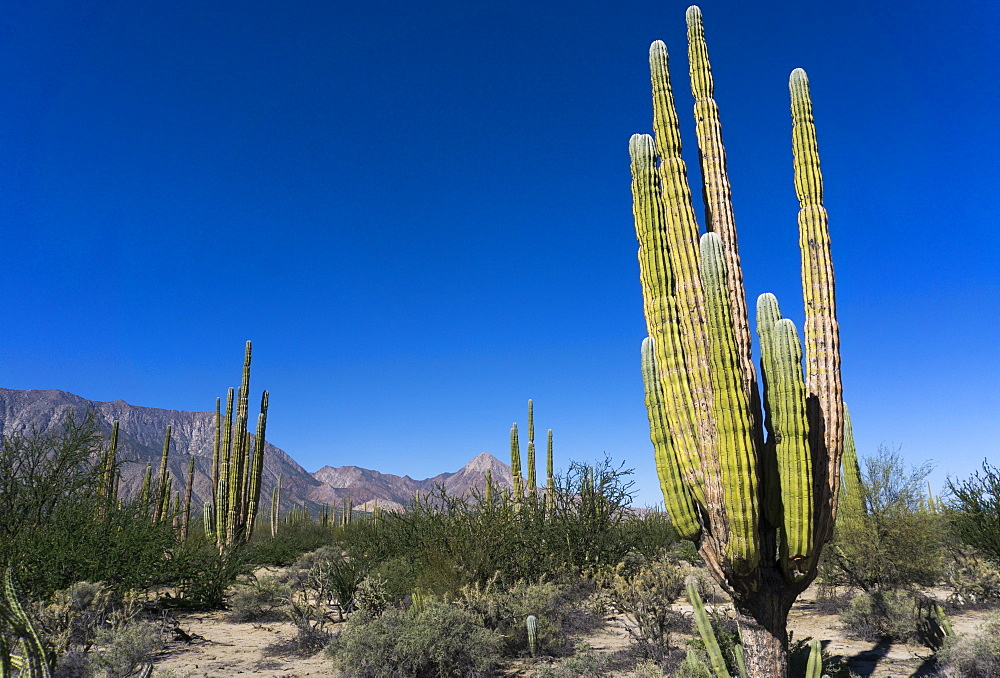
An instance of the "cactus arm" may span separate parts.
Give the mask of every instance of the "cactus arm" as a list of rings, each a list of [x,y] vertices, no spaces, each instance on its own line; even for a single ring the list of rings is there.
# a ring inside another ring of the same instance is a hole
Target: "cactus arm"
[[[511,468],[514,496],[515,500],[520,502],[523,498],[523,490],[521,474],[521,460],[517,426],[516,421],[512,426],[510,433]]]
[[[537,617],[533,614],[526,617],[526,627],[530,654],[533,657],[537,656],[538,651],[537,636]]]
[[[844,412],[844,450],[842,460],[842,494],[839,501],[840,509],[853,515],[857,515],[865,511],[864,488],[861,478],[861,474],[853,434],[851,418],[848,409],[845,403]]]
[[[643,382],[646,396],[646,406],[650,429],[650,437],[653,444],[657,471],[666,509],[674,526],[682,538],[692,540],[696,539],[701,529],[693,499],[684,478],[667,429],[666,418],[664,411],[662,389],[660,382],[654,340],[648,337],[643,340],[641,349]]]
[[[798,219],[800,248],[802,255],[802,283],[805,311],[806,388],[810,397],[811,444],[815,455],[825,461],[825,467],[816,471],[817,499],[822,508],[818,512],[817,538],[821,544],[831,538],[840,484],[839,474],[843,447],[843,412],[839,326],[837,321],[833,271],[827,213],[823,205],[823,187],[814,120],[807,76],[802,69],[794,69],[789,80],[793,125],[792,133],[795,188],[800,207]]]
[[[230,465],[232,454],[233,422],[234,388],[229,388],[227,392],[225,418],[222,424],[222,438],[220,456],[219,483],[215,507],[216,527],[215,531],[217,543],[220,547],[226,543],[229,498],[230,488]]]
[[[252,534],[258,511],[262,482],[265,448],[266,421],[269,397],[269,393],[265,390],[262,395],[261,408],[258,419],[254,445],[253,461],[248,484],[248,505],[246,519],[246,539],[253,535]]]
[[[536,493],[536,487],[537,483],[536,474],[536,460],[535,455],[534,432],[533,403],[529,398],[528,403],[528,436],[527,459],[527,483],[528,491],[533,498]]]
[[[653,95],[654,127],[656,146],[660,161],[657,171],[664,210],[667,257],[679,306],[684,312],[678,314],[683,349],[682,358],[685,364],[693,407],[691,414],[698,432],[697,445],[692,449],[699,449],[703,460],[714,458],[717,444],[713,408],[708,347],[708,336],[699,266],[698,230],[685,163],[681,155],[680,129],[669,76],[667,47],[660,41],[654,41],[650,48],[649,57]]]
[[[672,272],[665,254],[666,247],[664,208],[655,167],[656,158],[654,141],[650,135],[632,135],[629,145],[631,164],[634,223],[639,246],[639,266],[648,336],[654,339],[658,367],[663,388],[663,404],[671,440],[692,495],[701,504],[706,504],[705,477],[702,471],[687,372],[684,362],[678,304]]]
[[[220,471],[221,422],[221,398],[216,397],[215,420],[215,428],[213,442],[212,474],[211,479],[212,483],[211,488],[213,504],[218,501],[217,495]]]
[[[701,270],[711,352],[711,373],[716,426],[719,442],[718,450],[724,487],[725,512],[730,522],[730,534],[726,553],[738,575],[749,575],[759,562],[758,510],[755,448],[749,398],[742,381],[737,343],[734,336],[725,260],[720,235],[706,232],[701,238]]]
[[[162,518],[165,511],[164,506],[166,501],[168,507],[169,497],[167,470],[171,433],[171,426],[167,425],[166,432],[161,457],[161,461],[158,478],[158,482],[156,500],[156,509],[154,521],[159,522]]]
[[[686,581],[686,586],[689,599],[692,605],[695,621],[699,634],[703,641],[713,670],[717,678],[730,678],[721,649],[716,638],[703,602],[697,589],[697,580],[692,576],[687,576]]]
[[[801,368],[802,358],[801,344],[793,323],[787,319],[778,319],[768,329],[761,326],[762,363],[766,373],[768,418],[771,422],[774,453],[777,461],[779,484],[774,490],[780,492],[783,519],[782,524],[781,557],[783,570],[794,581],[806,575],[810,568],[815,547],[813,536],[814,507],[812,459],[809,444],[809,428],[806,412],[806,397]]]
[[[183,508],[183,520],[181,530],[181,540],[186,539],[188,534],[190,521],[191,511],[192,492],[193,488],[195,460],[193,455],[189,461],[189,463]]]
[[[718,234],[721,240],[726,266],[731,316],[743,389],[751,400],[758,397],[755,373],[753,365],[751,339],[743,277],[738,250],[738,241],[731,197],[731,191],[718,107],[714,99],[714,85],[700,8],[691,5],[686,12],[688,44],[689,70],[692,93],[695,100],[694,109],[702,178],[707,230]],[[759,434],[760,421],[752,421],[755,433]],[[756,414],[760,408],[753,408],[750,415]]]
[[[554,509],[555,503],[555,490],[554,473],[553,450],[553,433],[552,429],[548,429],[547,434],[547,449],[546,472],[546,509],[550,511]]]
[[[821,678],[822,668],[822,647],[819,639],[814,639],[810,644],[810,652],[807,663],[805,678]]]

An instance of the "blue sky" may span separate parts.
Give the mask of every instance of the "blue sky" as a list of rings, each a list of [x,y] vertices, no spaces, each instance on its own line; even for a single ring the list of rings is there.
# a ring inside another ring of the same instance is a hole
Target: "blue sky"
[[[457,468],[479,452],[507,454],[510,423],[525,421],[526,399],[535,399],[537,428],[555,430],[557,465],[609,456],[635,467],[639,504],[659,502],[637,360],[644,329],[629,192],[628,137],[652,128],[646,49],[655,38],[668,44],[690,167],[697,164],[688,86],[683,2],[594,3],[66,2],[12,3],[0,24],[0,222],[3,234],[0,387],[61,388],[88,398],[183,410],[207,410],[238,378],[244,340],[255,341],[253,388],[271,390],[268,437],[307,467],[354,464],[421,478]],[[996,209],[999,10],[995,2],[900,3],[842,2],[702,3],[728,154],[748,294],[775,292],[787,316],[802,321],[786,77],[794,67],[805,67],[811,80],[832,231],[843,347],[845,392],[862,455],[889,443],[912,463],[935,460],[934,485],[1000,458],[1000,239]]]

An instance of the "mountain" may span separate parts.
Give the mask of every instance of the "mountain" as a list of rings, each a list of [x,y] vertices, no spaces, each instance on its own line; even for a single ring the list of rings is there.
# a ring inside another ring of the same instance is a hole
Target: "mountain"
[[[465,496],[476,490],[481,490],[485,487],[486,469],[490,470],[493,484],[512,487],[512,476],[510,468],[488,453],[480,453],[456,473],[445,473],[423,480],[415,480],[407,476],[398,476],[353,466],[330,467],[326,465],[312,475],[324,484],[312,492],[309,498],[321,503],[333,503],[349,495],[356,506],[362,503],[366,509],[377,500],[380,507],[399,508],[404,506],[417,494],[424,494],[432,492],[439,487],[444,487],[448,494],[454,496]]]
[[[154,475],[158,470],[166,427],[171,425],[171,441],[168,468],[175,491],[185,487],[189,460],[195,458],[195,474],[192,504],[198,507],[211,500],[211,470],[215,429],[215,412],[190,412],[135,406],[120,400],[108,402],[92,401],[61,390],[17,390],[0,388],[0,434],[6,436],[37,431],[46,432],[59,427],[71,411],[79,419],[92,410],[102,432],[109,436],[113,421],[119,421],[119,458],[122,462],[122,492],[130,496],[138,492],[147,463],[152,463]],[[485,486],[485,474],[488,468],[496,485],[512,485],[511,468],[488,453],[479,454],[457,472],[440,474],[432,478],[417,480],[353,466],[325,467],[311,475],[284,451],[269,443],[265,443],[261,504],[265,506],[280,473],[282,477],[282,510],[304,503],[313,508],[325,503],[336,504],[349,497],[355,507],[366,510],[376,501],[383,508],[402,508],[418,493],[427,493],[442,485],[450,495],[464,495]]]

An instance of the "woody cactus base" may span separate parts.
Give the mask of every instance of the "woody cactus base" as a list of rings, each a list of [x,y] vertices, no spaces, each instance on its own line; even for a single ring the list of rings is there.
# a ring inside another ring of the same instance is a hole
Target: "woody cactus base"
[[[761,391],[752,358],[751,335],[720,123],[699,7],[687,9],[689,61],[708,232],[700,234],[684,161],[665,44],[657,40],[650,48],[654,136],[637,134],[630,141],[633,205],[647,333],[642,348],[642,365],[651,435],[664,502],[681,537],[694,541],[712,573],[733,598],[739,617],[749,677],[781,678],[787,674],[787,613],[794,599],[814,579],[820,548],[832,535],[839,490],[844,427],[839,345],[830,244],[808,80],[800,68],[790,75],[795,190],[800,206],[798,221],[805,309],[804,348],[793,322],[782,318],[774,295],[765,294],[757,301],[756,328],[761,348]]]

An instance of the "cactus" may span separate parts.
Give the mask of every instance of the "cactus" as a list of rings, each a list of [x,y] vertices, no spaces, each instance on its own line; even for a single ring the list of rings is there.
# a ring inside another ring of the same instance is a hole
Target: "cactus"
[[[282,480],[282,474],[279,474],[277,482],[272,491],[270,517],[270,528],[272,538],[277,536],[278,526],[278,516],[280,508],[280,499]]]
[[[195,460],[193,455],[189,461],[182,516],[183,515],[180,538],[183,540],[187,538],[190,523],[192,495],[194,480],[194,474]]]
[[[554,473],[553,450],[553,432],[550,428],[547,433],[547,451],[546,474],[546,490],[545,507],[547,511],[552,511],[555,507],[555,486]]]
[[[805,73],[797,68],[790,76],[793,156],[805,306],[804,343],[790,320],[782,319],[774,296],[762,295],[757,304],[757,331],[761,344],[762,400],[751,356],[751,339],[720,123],[700,10],[693,5],[687,12],[690,71],[708,232],[700,236],[686,171],[664,44],[656,40],[650,49],[654,137],[638,134],[630,140],[633,204],[647,332],[641,355],[651,438],[665,504],[681,536],[694,541],[711,572],[733,598],[743,633],[749,675],[781,678],[786,675],[787,614],[793,600],[814,579],[820,548],[832,535],[841,480],[840,471],[845,426],[830,244],[809,88]]]
[[[693,575],[689,575],[685,580],[688,596],[692,606],[695,623],[708,655],[713,671],[717,678],[730,678],[722,652],[714,633],[707,611],[697,589],[697,580]]]
[[[14,580],[13,569],[9,567],[4,571],[3,580],[0,584],[0,637],[9,633],[15,639],[20,648],[21,655],[11,655],[6,636],[0,646],[0,670],[3,676],[13,676],[13,669],[18,669],[18,676],[22,678],[51,678],[55,668],[56,654],[43,638],[37,625],[24,608]]]
[[[536,657],[538,653],[537,632],[537,617],[532,614],[527,616],[526,621],[526,626],[529,650],[532,657]]]
[[[518,502],[522,502],[524,495],[521,474],[521,463],[520,450],[517,425],[515,421],[511,427],[510,434],[511,468],[514,499]]]
[[[161,462],[159,472],[156,499],[154,507],[154,522],[159,522],[169,511],[169,507],[171,478],[168,474],[168,462],[171,433],[171,426],[167,425],[166,432],[161,457]]]
[[[823,665],[822,654],[822,646],[819,640],[815,639],[810,642],[810,652],[807,663],[805,678],[821,678]]]
[[[528,401],[528,435],[527,458],[527,485],[529,494],[534,498],[536,494],[536,460],[535,455],[534,432],[533,403],[530,398]]]
[[[493,486],[491,469],[487,468],[485,474],[484,501],[487,505],[491,505],[493,498]]]
[[[250,434],[247,428],[249,416],[249,387],[252,343],[246,342],[241,388],[235,392],[232,388],[228,389],[225,417],[221,414],[221,401],[217,399],[216,420],[217,462],[213,457],[213,475],[218,474],[218,481],[213,487],[213,501],[215,517],[214,533],[217,546],[221,549],[246,543],[250,538],[255,524],[260,496],[263,469],[266,423],[269,393],[263,390],[253,449],[250,444]]]

